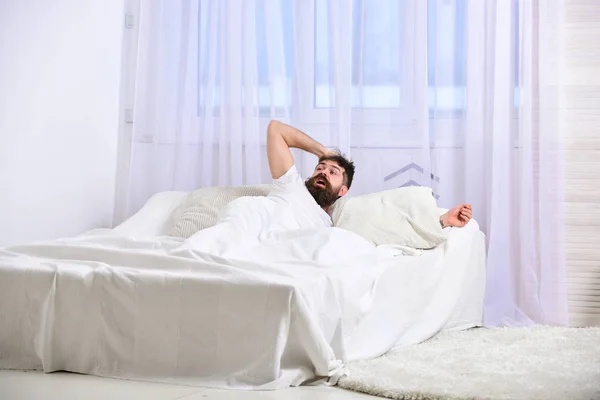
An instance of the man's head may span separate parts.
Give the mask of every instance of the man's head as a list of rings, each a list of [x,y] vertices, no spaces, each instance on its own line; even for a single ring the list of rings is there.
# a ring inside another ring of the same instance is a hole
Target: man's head
[[[351,186],[355,169],[353,162],[349,160],[340,154],[333,154],[324,156],[319,159],[319,163],[316,167],[312,177],[305,182],[307,188],[316,201],[321,207],[326,208],[330,206],[339,198],[345,195]]]

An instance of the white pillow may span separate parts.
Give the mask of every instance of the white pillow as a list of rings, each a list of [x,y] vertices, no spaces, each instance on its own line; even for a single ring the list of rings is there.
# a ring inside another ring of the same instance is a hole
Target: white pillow
[[[342,198],[336,202],[331,213],[334,226],[352,231],[376,245],[400,245],[418,249],[429,249],[437,246],[446,240],[439,222],[440,214],[430,188],[422,187],[405,187],[346,199]]]
[[[149,237],[165,235],[170,228],[169,223],[169,218],[172,213],[182,202],[188,193],[180,191],[167,191],[158,193],[152,196],[138,212],[114,228],[115,231],[129,235]]]
[[[272,185],[256,185],[254,186],[224,187],[212,187],[199,189],[189,193],[180,206],[175,209],[171,215],[170,220],[170,228],[167,234],[173,236],[187,238],[191,236],[198,231],[212,226],[216,224],[218,215],[222,208],[230,202],[237,198],[245,196],[267,196],[271,190]]]

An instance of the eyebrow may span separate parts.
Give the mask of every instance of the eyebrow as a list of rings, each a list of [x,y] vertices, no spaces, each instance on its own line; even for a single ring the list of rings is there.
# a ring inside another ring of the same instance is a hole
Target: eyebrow
[[[341,168],[334,164],[331,164],[330,166],[333,168],[337,169],[340,173],[341,172]],[[325,162],[320,162],[319,165],[329,166]]]

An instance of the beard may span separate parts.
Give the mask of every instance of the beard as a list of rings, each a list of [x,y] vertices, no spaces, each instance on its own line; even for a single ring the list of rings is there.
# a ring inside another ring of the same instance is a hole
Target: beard
[[[324,175],[316,175],[305,181],[306,188],[315,200],[320,207],[325,208],[330,206],[339,198],[338,194],[339,190],[332,187],[330,183]],[[317,180],[322,180],[325,186],[324,187],[317,185]]]

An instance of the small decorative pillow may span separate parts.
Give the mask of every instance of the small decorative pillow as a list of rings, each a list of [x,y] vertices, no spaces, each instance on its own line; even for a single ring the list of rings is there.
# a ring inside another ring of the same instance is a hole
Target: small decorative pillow
[[[198,231],[212,226],[216,224],[219,212],[230,202],[240,197],[247,196],[267,196],[271,189],[272,185],[255,185],[253,186],[223,187],[211,187],[199,189],[189,193],[179,206],[173,212],[170,217],[170,227],[167,234],[171,236],[187,238],[191,236]]]
[[[406,187],[345,199],[341,199],[336,202],[331,213],[334,226],[352,231],[376,245],[400,245],[418,249],[432,249],[446,240],[439,222],[439,211],[430,188],[422,187]]]

